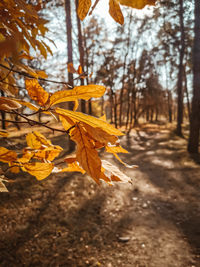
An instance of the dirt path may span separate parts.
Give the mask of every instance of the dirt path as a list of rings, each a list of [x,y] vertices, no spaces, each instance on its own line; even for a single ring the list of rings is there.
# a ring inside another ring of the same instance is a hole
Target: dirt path
[[[137,170],[127,169],[119,165],[129,176],[134,177],[133,185],[123,184],[112,187],[105,186],[97,187],[89,177],[76,174],[72,175],[62,174],[57,175],[40,182],[24,174],[17,178],[15,183],[9,185],[9,194],[4,193],[0,194],[0,267],[26,266],[79,267],[83,266],[132,267],[200,267],[200,166],[193,162],[186,153],[186,141],[176,137],[163,127],[152,126],[150,127],[143,127],[122,138],[122,144],[130,151],[129,155],[124,154],[121,158],[129,164],[136,164],[140,166]],[[53,143],[59,143],[60,138],[54,139]]]

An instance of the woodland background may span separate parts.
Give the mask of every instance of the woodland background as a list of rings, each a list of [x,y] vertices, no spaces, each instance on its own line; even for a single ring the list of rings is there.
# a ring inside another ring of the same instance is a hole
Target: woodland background
[[[0,194],[1,213],[0,266],[120,266],[157,267],[164,266],[196,267],[200,266],[199,219],[200,160],[199,156],[200,108],[200,2],[196,0],[192,1],[174,0],[168,1],[160,0],[153,6],[146,6],[143,11],[120,5],[125,19],[118,12],[110,14],[117,22],[112,19],[101,0],[88,16],[81,22],[78,1],[46,1],[25,1],[36,8],[39,17],[21,1],[15,1],[25,12],[16,29],[22,29],[15,35],[11,22],[19,17],[17,11],[5,16],[4,0],[0,5],[1,26],[7,23],[6,34],[4,27],[0,28],[1,111],[1,147],[18,152],[26,147],[25,137],[31,130],[39,131],[51,141],[55,149],[64,148],[55,164],[74,154],[75,144],[66,137],[66,133],[53,118],[49,122],[49,117],[40,110],[45,109],[45,104],[30,117],[29,105],[18,102],[21,106],[16,110],[16,103],[2,102],[13,93],[17,99],[34,104],[26,83],[27,78],[37,79],[40,85],[49,93],[73,88],[80,85],[95,84],[106,86],[106,93],[100,98],[80,99],[78,111],[97,117],[106,116],[107,121],[125,134],[119,141],[130,153],[121,154],[120,158],[129,165],[139,165],[138,169],[127,168],[110,155],[100,150],[102,158],[118,166],[121,172],[132,180],[132,185],[126,184],[109,187],[103,185],[99,187],[86,175],[74,173],[65,173],[51,174],[49,178],[39,182],[26,172],[17,174],[6,171],[6,178],[1,176],[1,190],[5,191],[4,183],[9,193],[4,192]],[[58,104],[60,108],[72,110],[75,104],[71,102]],[[4,163],[12,165],[14,161],[4,159],[2,169],[5,170]],[[7,3],[12,10],[13,1],[9,0]],[[17,53],[23,47],[23,52]],[[148,3],[154,4],[155,0]]]

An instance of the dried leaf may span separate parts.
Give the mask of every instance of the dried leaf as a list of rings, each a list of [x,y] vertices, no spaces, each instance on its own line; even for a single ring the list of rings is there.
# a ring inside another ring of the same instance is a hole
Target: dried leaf
[[[99,184],[99,180],[101,171],[101,162],[97,152],[94,147],[92,143],[88,138],[85,131],[84,130],[81,126],[77,124],[75,128],[70,132],[71,138],[71,139],[77,143],[77,147],[76,158],[79,163],[84,170],[95,180],[95,182]]]
[[[42,145],[47,146],[47,147],[52,145],[50,140],[47,140],[44,135],[43,135],[40,133],[36,131],[33,132],[28,134],[27,133],[26,139],[28,147],[32,148],[33,149],[40,149]]]
[[[109,134],[105,131],[98,127],[94,128],[91,126],[87,124],[83,123],[84,126],[86,130],[92,139],[93,139],[103,144],[103,145],[107,145],[108,143],[115,144],[118,139],[115,135],[111,135]]]
[[[26,88],[31,99],[35,101],[41,106],[45,106],[46,103],[49,97],[49,93],[44,90],[40,85],[36,79],[29,79],[25,81],[26,85]]]
[[[82,169],[79,165],[77,161],[70,163],[68,163],[68,167],[65,168],[60,171],[62,172],[81,172],[83,175],[85,172],[86,171]]]
[[[8,111],[14,109],[19,109],[21,106],[21,104],[20,104],[16,101],[15,100],[8,97],[0,97],[0,110],[3,110]]]
[[[7,148],[1,147],[0,148],[0,161],[8,163],[9,162],[16,161],[17,159],[17,155],[15,151],[8,150]]]
[[[37,180],[42,180],[49,176],[51,173],[54,167],[55,166],[51,163],[43,163],[35,162],[33,163],[26,163],[21,167],[23,171],[25,171],[29,173],[37,178]]]
[[[80,86],[75,87],[71,90],[64,90],[55,92],[50,98],[50,106],[52,106],[59,103],[69,101],[74,101],[80,99],[88,100],[93,97],[98,98],[102,96],[105,92],[105,90],[106,90],[104,86],[91,84],[90,85]]]
[[[71,62],[67,64],[68,72],[73,74],[78,72],[76,70],[74,67],[72,62]]]
[[[142,9],[143,8],[147,5],[155,5],[156,0],[118,0],[121,5],[123,5],[138,9]]]
[[[102,166],[105,170],[105,172],[111,180],[112,181],[113,181],[130,182],[131,184],[131,178],[127,176],[123,173],[115,166],[113,165],[109,162],[105,160],[102,160]]]
[[[8,190],[4,184],[3,181],[4,180],[0,178],[0,192],[8,192]]]
[[[124,19],[120,6],[118,2],[118,0],[109,0],[109,12],[112,17],[114,20],[122,25],[123,25],[124,21]]]
[[[91,0],[79,0],[78,6],[78,10],[77,10],[79,18],[82,20],[84,20],[85,16],[86,17],[91,6]]]
[[[83,122],[95,128],[99,128],[112,135],[115,135],[120,136],[124,134],[122,133],[111,125],[104,121],[100,119],[78,112],[76,112],[59,108],[56,108],[55,111],[56,114],[65,116],[70,118],[77,122]]]

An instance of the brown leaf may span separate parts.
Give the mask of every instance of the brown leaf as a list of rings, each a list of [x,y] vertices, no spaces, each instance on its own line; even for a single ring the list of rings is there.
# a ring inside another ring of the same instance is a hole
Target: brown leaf
[[[82,20],[84,20],[85,16],[86,17],[91,6],[91,0],[79,0],[78,6],[78,10],[77,10],[79,18]]]
[[[21,167],[23,171],[25,171],[36,177],[39,181],[40,180],[44,179],[50,175],[54,167],[55,166],[51,163],[43,163],[36,162],[32,163],[26,163]]]
[[[3,110],[8,111],[13,109],[17,109],[21,107],[21,104],[20,104],[16,101],[15,100],[8,97],[0,97],[0,110]]]
[[[17,159],[17,155],[15,151],[8,150],[7,148],[1,147],[0,148],[0,161],[8,163],[9,162],[16,161]]]
[[[49,97],[49,93],[44,90],[40,85],[36,79],[28,79],[25,81],[26,87],[26,88],[31,99],[35,101],[41,106],[45,106],[46,103]]]
[[[72,62],[71,62],[67,64],[68,72],[73,74],[78,72],[76,70],[74,67]]]
[[[109,0],[109,12],[112,17],[114,20],[122,25],[123,25],[124,21],[124,18],[122,13],[121,10],[120,6],[117,0]]]
[[[71,139],[77,143],[77,147],[76,158],[79,163],[84,170],[95,180],[95,182],[99,184],[99,180],[101,172],[101,162],[99,157],[98,154],[89,138],[88,138],[84,129],[78,124],[77,124],[75,128],[71,130],[70,136],[71,134]]]
[[[110,179],[112,180],[110,181],[116,181],[127,182],[131,183],[132,182],[130,177],[127,176],[123,173],[115,166],[113,165],[109,162],[105,160],[102,160],[102,166],[105,170],[105,171]]]
[[[91,137],[93,139],[103,144],[103,145],[107,145],[108,143],[115,144],[118,139],[117,136],[109,134],[105,131],[98,127],[95,128],[90,126],[90,125],[83,123],[84,126],[86,130]]]
[[[155,5],[156,0],[118,0],[121,5],[123,5],[138,9],[142,9],[143,8],[147,5]]]

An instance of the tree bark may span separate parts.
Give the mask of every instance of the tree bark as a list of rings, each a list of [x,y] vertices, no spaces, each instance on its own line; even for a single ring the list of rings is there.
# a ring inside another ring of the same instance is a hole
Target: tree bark
[[[83,41],[83,37],[81,24],[80,19],[78,16],[78,0],[75,1],[76,5],[76,12],[77,18],[78,34],[78,45],[80,60],[80,64],[82,68],[82,69],[84,73],[84,54]],[[86,113],[86,104],[85,100],[81,100],[81,111],[84,113]],[[81,79],[81,85],[84,85],[84,79]]]
[[[178,98],[177,103],[177,124],[176,131],[177,135],[182,136],[182,131],[183,113],[183,68],[184,70],[183,62],[185,50],[185,42],[184,23],[184,19],[183,15],[184,13],[183,4],[183,0],[179,0],[179,6],[180,4],[179,12],[180,28],[181,36],[180,45],[179,64],[178,80],[177,87],[177,94]]]
[[[199,0],[195,0],[195,24],[194,31],[195,37],[194,35],[193,54],[193,91],[192,108],[190,124],[190,129],[188,145],[188,151],[191,153],[198,153],[199,142],[200,128],[200,14],[200,2]]]
[[[66,18],[66,22],[67,40],[67,53],[68,63],[73,63],[72,45],[72,28],[71,11],[71,0],[65,0],[65,6]],[[69,72],[68,73],[68,81],[69,85],[73,87],[74,85],[73,78],[73,74]],[[69,140],[69,151],[73,151],[75,148],[75,144],[73,141]],[[69,102],[69,109],[72,110],[73,110],[73,102]]]

